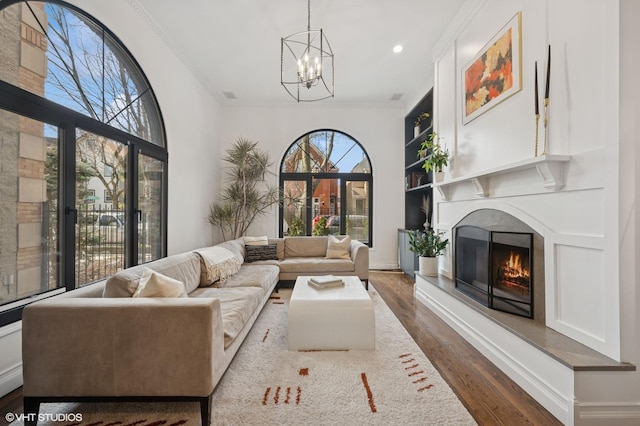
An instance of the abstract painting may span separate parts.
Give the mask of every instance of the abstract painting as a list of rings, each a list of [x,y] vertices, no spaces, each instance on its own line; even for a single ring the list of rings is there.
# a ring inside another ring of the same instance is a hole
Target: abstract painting
[[[521,90],[522,83],[521,72],[521,12],[518,12],[475,56],[462,70],[463,113],[462,118],[463,124],[466,124],[515,93]]]

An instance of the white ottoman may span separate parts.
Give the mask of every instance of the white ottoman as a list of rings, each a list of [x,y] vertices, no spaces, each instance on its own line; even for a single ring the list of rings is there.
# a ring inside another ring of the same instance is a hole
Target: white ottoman
[[[309,276],[302,276],[297,278],[290,300],[288,319],[288,340],[289,350],[343,350],[348,349],[375,350],[375,323],[373,303],[367,291],[358,277],[352,276],[339,277],[345,281],[345,286],[317,290],[307,284]]]

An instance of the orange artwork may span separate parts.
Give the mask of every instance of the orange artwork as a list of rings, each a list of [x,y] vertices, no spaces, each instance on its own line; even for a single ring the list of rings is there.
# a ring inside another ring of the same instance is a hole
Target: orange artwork
[[[463,91],[464,95],[463,114],[463,124],[468,123],[486,110],[519,90],[521,85],[520,72],[520,34],[519,30],[520,14],[518,13],[507,26],[500,31],[478,54],[463,71]]]

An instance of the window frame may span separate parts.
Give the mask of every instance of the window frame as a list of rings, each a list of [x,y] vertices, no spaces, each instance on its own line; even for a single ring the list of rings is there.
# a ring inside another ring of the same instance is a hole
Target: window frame
[[[61,287],[41,292],[25,299],[17,299],[8,304],[23,303],[0,311],[0,327],[21,320],[23,307],[34,301],[78,288],[75,279],[75,206],[76,132],[77,128],[98,134],[128,146],[130,159],[127,164],[127,175],[133,177],[128,181],[126,221],[131,224],[136,223],[136,217],[138,194],[138,158],[140,154],[156,159],[164,163],[164,172],[162,177],[161,224],[162,237],[161,257],[167,256],[168,204],[168,154],[165,124],[155,93],[142,69],[135,58],[118,37],[96,18],[79,8],[59,0],[42,0],[42,2],[56,4],[70,9],[82,15],[100,27],[116,43],[145,81],[154,104],[158,122],[154,130],[160,132],[162,145],[156,144],[92,118],[88,116],[0,79],[0,109],[59,128],[59,154],[60,160],[58,205],[61,260],[59,266],[58,277]],[[136,265],[138,257],[138,241],[135,227],[130,226],[127,232],[126,267]],[[0,5],[0,10],[15,4],[24,3],[24,0],[7,0]]]
[[[313,193],[308,189],[312,187],[313,179],[337,179],[340,183],[340,206],[345,206],[347,194],[346,185],[348,181],[352,182],[357,181],[367,183],[369,187],[368,202],[368,242],[366,243],[369,247],[373,247],[373,169],[369,155],[360,142],[347,133],[333,129],[324,128],[310,131],[295,139],[285,151],[281,160],[279,170],[279,189],[284,195],[284,186],[286,181],[304,181],[307,187],[305,204],[306,208],[305,213],[306,235],[312,235],[313,203]],[[370,173],[336,172],[283,172],[283,166],[287,156],[293,147],[305,136],[321,132],[332,132],[339,133],[345,136],[355,143],[366,157],[370,167]],[[279,204],[278,215],[278,227],[279,237],[282,238],[284,234],[284,197]],[[344,234],[346,230],[346,209],[341,207],[340,212],[340,234]]]

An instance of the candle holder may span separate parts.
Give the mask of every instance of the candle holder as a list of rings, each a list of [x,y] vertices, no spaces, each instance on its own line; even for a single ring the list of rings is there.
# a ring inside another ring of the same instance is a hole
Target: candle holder
[[[544,127],[544,137],[543,150],[542,155],[546,155],[547,153],[548,139],[548,114],[549,98],[545,98],[544,101],[544,117],[543,121]]]
[[[539,128],[540,114],[535,114],[535,155],[533,156],[537,157],[538,155],[538,150],[539,132]]]

